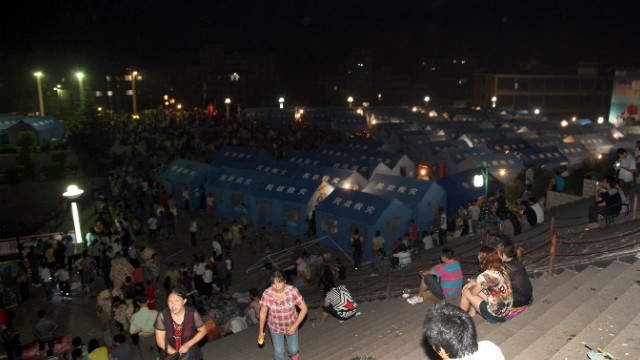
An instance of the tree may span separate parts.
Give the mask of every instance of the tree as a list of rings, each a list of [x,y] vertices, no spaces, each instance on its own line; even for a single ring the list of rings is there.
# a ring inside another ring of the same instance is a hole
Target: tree
[[[31,131],[23,131],[19,133],[16,144],[20,149],[16,157],[16,162],[24,168],[25,176],[28,179],[35,179],[36,175],[37,161],[37,156],[31,152],[37,146],[37,139],[35,133]]]
[[[99,175],[104,174],[108,161],[111,148],[115,141],[109,121],[98,114],[92,101],[86,100],[76,115],[73,121],[69,125],[69,134],[67,140],[70,147],[78,157],[80,167],[89,175]]]

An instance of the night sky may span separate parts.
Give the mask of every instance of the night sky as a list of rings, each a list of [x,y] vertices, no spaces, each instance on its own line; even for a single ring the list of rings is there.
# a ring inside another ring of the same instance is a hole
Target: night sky
[[[400,69],[416,65],[420,58],[447,56],[467,56],[479,59],[485,64],[516,64],[522,60],[536,59],[559,64],[570,63],[580,60],[598,60],[606,66],[640,66],[640,20],[640,1],[451,1],[249,1],[100,1],[11,2],[19,9],[4,12],[1,35],[3,87],[20,77],[30,78],[34,70],[55,71],[91,68],[102,73],[121,71],[126,66],[163,71],[193,64],[198,49],[207,44],[225,44],[227,48],[249,54],[277,54],[282,73],[336,73],[336,67],[342,66],[352,50],[365,49],[372,51],[375,67],[389,66]],[[178,54],[178,59],[167,60]]]

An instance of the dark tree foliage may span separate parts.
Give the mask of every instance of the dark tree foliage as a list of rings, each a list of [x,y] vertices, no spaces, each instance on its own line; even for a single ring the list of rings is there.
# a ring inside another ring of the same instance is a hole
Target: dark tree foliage
[[[109,120],[97,113],[96,108],[90,101],[86,101],[81,108],[69,126],[68,143],[71,148],[78,157],[80,167],[84,170],[87,175],[104,175],[108,169],[110,150],[115,141]]]

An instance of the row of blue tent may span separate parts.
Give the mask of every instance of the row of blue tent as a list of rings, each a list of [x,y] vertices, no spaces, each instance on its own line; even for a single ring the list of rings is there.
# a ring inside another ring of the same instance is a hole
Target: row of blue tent
[[[484,188],[473,187],[473,178],[480,172],[476,169],[464,171],[438,182],[422,180],[411,177],[376,174],[356,189],[348,179],[350,172],[316,165],[296,164],[297,169],[271,168],[273,160],[265,159],[263,169],[259,170],[261,159],[253,169],[224,166],[220,167],[189,160],[176,159],[159,173],[158,180],[167,195],[173,196],[180,207],[184,208],[183,191],[188,190],[191,210],[199,209],[203,197],[213,194],[215,201],[213,214],[220,217],[241,221],[243,214],[243,203],[247,208],[247,219],[256,227],[265,226],[269,221],[276,229],[283,223],[291,235],[303,235],[314,220],[317,237],[327,246],[347,249],[350,235],[356,227],[369,242],[378,230],[386,239],[388,252],[394,240],[406,233],[411,219],[422,229],[428,229],[439,209],[443,208],[450,214],[456,212],[459,206],[484,195]],[[494,191],[501,187],[497,178],[489,176],[489,190]],[[369,247],[365,259],[371,256]]]
[[[30,131],[35,134],[38,143],[46,143],[55,140],[63,140],[66,135],[66,129],[63,123],[54,117],[49,115],[40,117],[25,117],[20,115],[0,114],[0,144],[15,144],[21,131]]]

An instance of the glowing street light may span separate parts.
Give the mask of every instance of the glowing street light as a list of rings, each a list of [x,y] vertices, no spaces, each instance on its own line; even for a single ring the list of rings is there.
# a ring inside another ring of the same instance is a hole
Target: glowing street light
[[[425,108],[428,108],[430,100],[430,97],[429,96],[425,96],[424,99],[425,104]]]
[[[133,112],[134,118],[137,114],[137,109],[136,94],[136,90],[135,85],[136,77],[138,76],[138,72],[133,70],[131,78],[132,82],[132,96],[133,108]]]
[[[74,200],[81,196],[84,192],[84,190],[80,189],[75,185],[69,185],[66,192],[62,194],[65,198],[72,200],[71,207],[73,221],[74,225],[75,233],[75,243],[82,243],[82,237],[80,228],[80,224],[77,204]]]
[[[477,187],[482,187],[484,183],[485,191],[485,201],[488,197],[488,180],[489,180],[488,176],[489,174],[488,167],[483,168],[485,169],[481,169],[481,174],[475,175],[473,181],[474,186]]]
[[[534,113],[535,115],[539,115],[540,114],[540,110],[541,109],[538,108],[534,109]]]
[[[40,78],[44,75],[40,72],[37,72],[33,74],[36,77],[38,90],[38,95],[40,112],[40,116],[45,116],[43,99],[42,91],[41,80]]]
[[[568,121],[566,120],[562,120],[561,122],[561,126],[564,127],[568,126]]]
[[[76,74],[75,75],[78,80],[79,88],[79,98],[81,107],[82,107],[84,98],[83,87],[83,82],[84,74],[81,72],[76,72]]]
[[[348,104],[349,102],[349,107],[352,107],[352,104],[354,100],[352,96],[350,96],[347,98]]]
[[[494,107],[495,109],[497,102],[497,97],[495,96],[494,95],[491,99],[493,109]]]
[[[599,124],[603,124],[604,122],[604,118],[605,117],[602,116],[598,117],[597,122]]]
[[[229,108],[231,101],[231,99],[230,98],[226,98],[224,102],[226,106],[226,121],[228,122],[230,118],[230,112]]]
[[[282,109],[283,109],[285,100],[284,97],[280,97],[278,100],[279,104],[279,108]]]

